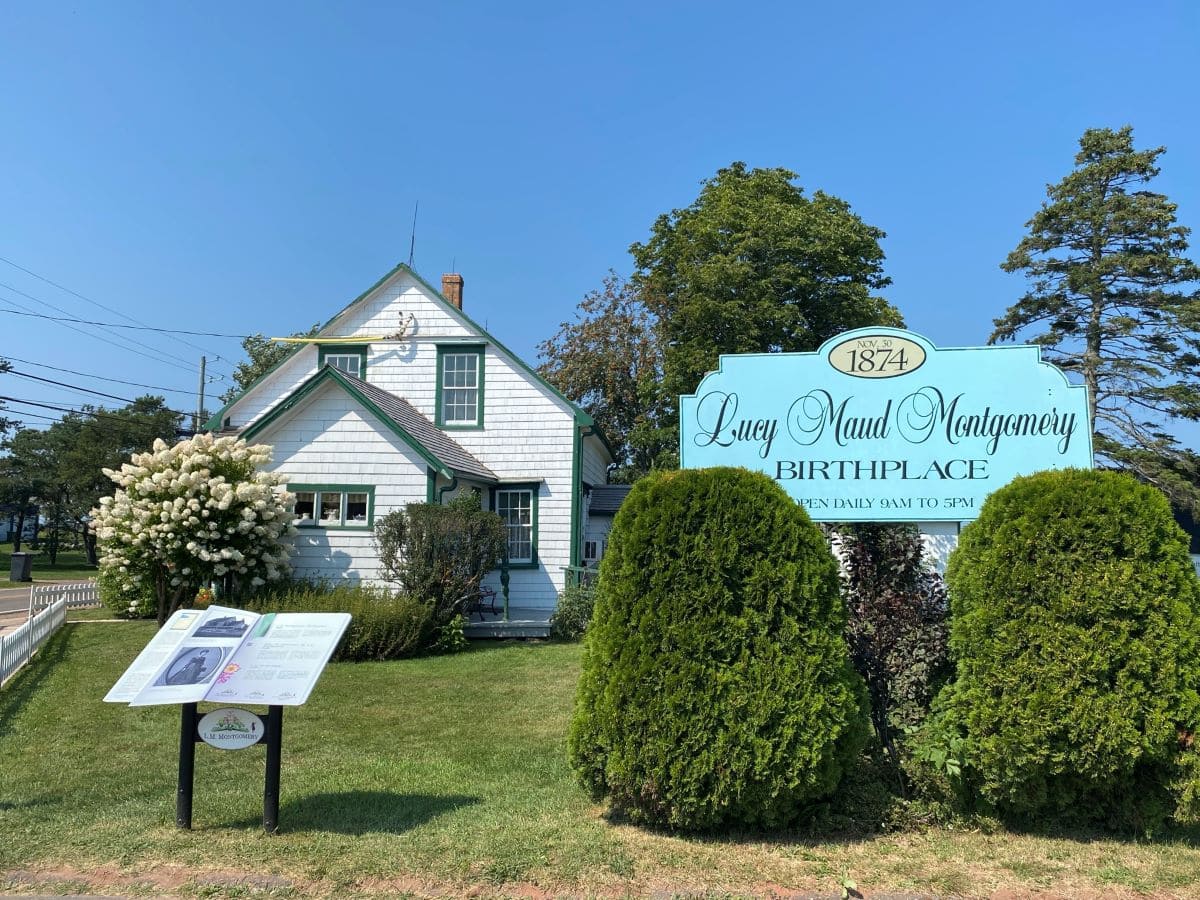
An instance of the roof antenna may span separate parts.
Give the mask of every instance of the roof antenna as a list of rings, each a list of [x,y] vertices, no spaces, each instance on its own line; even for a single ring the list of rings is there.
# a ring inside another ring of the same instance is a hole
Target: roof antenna
[[[408,260],[408,266],[410,269],[413,267],[415,246],[415,232],[417,219],[417,215],[419,208],[419,198],[414,205],[414,213],[410,241],[410,252]]]

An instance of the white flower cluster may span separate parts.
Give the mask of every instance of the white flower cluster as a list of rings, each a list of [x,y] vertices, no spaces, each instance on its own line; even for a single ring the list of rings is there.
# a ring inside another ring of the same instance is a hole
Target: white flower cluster
[[[99,510],[93,510],[93,526],[98,537],[101,570],[115,575],[127,591],[149,578],[157,590],[201,587],[231,572],[253,587],[283,577],[288,571],[288,550],[281,538],[293,531],[288,511],[293,498],[283,488],[283,477],[260,469],[271,461],[271,447],[247,444],[238,439],[202,434],[169,447],[159,439],[151,452],[135,455],[117,471],[104,468],[104,473],[119,486],[114,496],[101,498]]]

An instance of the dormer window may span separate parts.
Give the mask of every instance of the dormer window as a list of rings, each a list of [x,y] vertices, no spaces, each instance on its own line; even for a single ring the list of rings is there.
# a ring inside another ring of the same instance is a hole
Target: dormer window
[[[353,377],[365,380],[365,374],[367,359],[367,347],[363,345],[319,345],[319,352],[318,367],[328,364]]]

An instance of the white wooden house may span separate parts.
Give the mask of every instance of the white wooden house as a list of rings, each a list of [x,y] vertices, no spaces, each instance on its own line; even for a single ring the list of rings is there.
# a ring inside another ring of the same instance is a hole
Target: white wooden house
[[[288,357],[218,412],[206,425],[211,430],[274,446],[273,469],[288,476],[289,490],[297,495],[293,567],[300,577],[373,582],[380,578],[372,531],[375,518],[413,502],[443,503],[465,491],[479,491],[484,505],[500,514],[509,531],[511,605],[549,612],[555,605],[569,567],[581,563],[588,492],[605,481],[612,456],[594,421],[462,311],[462,276],[445,275],[441,293],[406,266],[400,264],[321,327],[314,342],[298,344]],[[499,593],[499,572],[485,582]]]
[[[631,485],[605,485],[593,487],[586,495],[586,518],[583,539],[582,558],[584,567],[594,568],[598,566],[607,549],[607,538],[612,526],[613,518],[631,489]]]

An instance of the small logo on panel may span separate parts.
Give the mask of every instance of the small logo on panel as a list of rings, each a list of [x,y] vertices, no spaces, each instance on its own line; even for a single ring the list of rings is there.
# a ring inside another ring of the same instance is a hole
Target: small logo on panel
[[[238,708],[221,708],[208,713],[200,720],[198,727],[199,736],[205,743],[223,750],[233,750],[242,749],[258,742],[263,734],[264,727],[260,717],[246,710]]]

